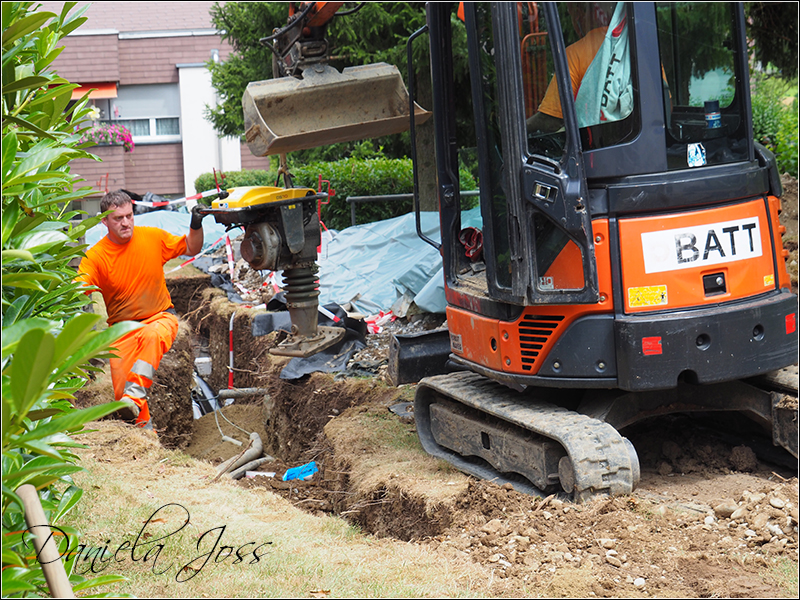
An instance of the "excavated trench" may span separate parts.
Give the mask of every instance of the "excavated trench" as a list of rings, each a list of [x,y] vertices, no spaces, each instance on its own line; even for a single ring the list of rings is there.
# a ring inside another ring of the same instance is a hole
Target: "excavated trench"
[[[488,482],[471,479],[423,453],[412,421],[389,411],[392,406],[412,400],[413,387],[390,388],[378,377],[341,377],[318,372],[293,381],[279,378],[286,360],[269,355],[277,334],[253,336],[253,323],[259,311],[229,301],[225,292],[212,286],[210,276],[188,266],[168,276],[168,285],[182,322],[173,349],[163,359],[152,388],[150,404],[160,443],[216,465],[241,452],[241,447],[222,440],[223,435],[245,442],[253,430],[262,437],[265,452],[277,459],[258,468],[264,475],[238,480],[242,487],[271,490],[312,514],[336,514],[359,526],[363,532],[433,545],[440,552],[485,564],[495,577],[518,582],[514,596],[530,595],[530,585],[548,585],[545,595],[619,597],[633,594],[633,580],[646,579],[650,596],[716,596],[765,597],[779,595],[780,589],[764,583],[759,570],[773,559],[787,560],[797,569],[797,471],[760,461],[746,440],[721,441],[711,428],[698,428],[696,421],[679,416],[644,423],[637,431],[626,432],[639,453],[643,476],[641,486],[629,497],[598,500],[582,507],[567,505],[554,498],[537,499]],[[233,349],[233,383],[236,388],[263,388],[267,392],[245,398],[196,420],[192,408],[194,358],[209,356],[213,369],[205,379],[212,391],[228,388],[231,341]],[[797,281],[797,187],[793,179],[784,207],[793,289]],[[109,401],[113,395],[108,374],[104,372],[77,394],[76,405],[83,406]],[[321,469],[310,481],[281,481],[283,471],[314,460]]]
[[[424,453],[419,443],[412,418],[399,416],[389,408],[413,400],[413,387],[391,387],[376,377],[341,377],[317,372],[295,380],[281,379],[280,372],[289,359],[269,355],[278,334],[253,335],[253,322],[259,311],[230,301],[224,291],[211,285],[211,277],[196,270],[184,270],[168,278],[168,286],[182,322],[171,352],[164,356],[151,391],[150,407],[161,444],[217,465],[238,454],[243,448],[223,439],[223,435],[246,444],[252,431],[261,436],[265,454],[275,458],[255,470],[264,474],[238,480],[246,488],[265,488],[286,497],[297,506],[315,514],[338,514],[371,534],[407,540],[434,538],[471,519],[502,516],[503,508],[533,501],[509,488],[469,478]],[[759,465],[750,447],[726,444],[694,429],[696,423],[670,418],[627,433],[638,450],[643,469],[670,478],[674,473],[752,471]],[[235,388],[259,388],[265,392],[239,399],[219,411],[194,419],[192,404],[194,359],[203,356],[211,357],[211,373],[203,378],[213,391],[229,388],[231,354],[233,359],[232,380]],[[79,403],[85,405],[108,400],[111,385],[99,379],[80,393]],[[308,481],[281,481],[284,471],[314,460],[320,471]]]
[[[436,536],[453,522],[453,513],[471,490],[464,475],[443,468],[423,452],[417,442],[413,421],[396,416],[389,407],[412,400],[410,389],[392,387],[373,377],[337,377],[331,374],[315,373],[290,381],[279,376],[289,359],[270,355],[268,350],[276,344],[277,333],[253,336],[253,321],[260,311],[229,301],[226,292],[211,285],[211,276],[187,267],[166,280],[181,323],[173,348],[164,356],[151,389],[149,404],[160,443],[167,448],[181,450],[195,458],[218,464],[240,453],[243,447],[223,440],[223,435],[246,444],[251,432],[260,434],[266,455],[276,458],[256,470],[276,475],[239,479],[241,486],[268,488],[313,513],[338,514],[371,533],[408,540]],[[260,388],[266,392],[240,398],[217,413],[211,412],[196,420],[192,404],[195,358],[210,357],[211,373],[203,377],[211,390],[228,389],[231,371],[234,388]],[[78,404],[84,406],[108,400],[112,394],[106,374],[78,393]],[[309,481],[281,481],[286,469],[315,461],[320,471]],[[375,466],[364,468],[362,456],[374,456]],[[433,480],[424,473],[426,469],[433,474]]]

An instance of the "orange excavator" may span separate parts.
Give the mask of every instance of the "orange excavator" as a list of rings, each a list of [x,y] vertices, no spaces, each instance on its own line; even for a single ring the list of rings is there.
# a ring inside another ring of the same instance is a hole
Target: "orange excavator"
[[[410,45],[425,34],[429,38],[441,239],[424,238],[442,254],[450,347],[448,372],[422,379],[417,386],[414,411],[419,438],[426,451],[477,477],[507,482],[528,493],[566,492],[579,501],[597,494],[630,494],[640,477],[637,451],[621,432],[633,423],[664,414],[744,415],[797,461],[797,370],[785,371],[798,360],[797,297],[791,290],[779,219],[782,190],[774,156],[753,140],[745,20],[741,3],[560,2],[435,3],[427,3],[427,26],[409,36],[409,72],[413,72]],[[283,78],[250,84],[244,99],[248,143],[256,155],[272,154],[376,134],[367,109],[340,127],[340,103],[370,105],[393,92],[358,93],[369,77],[348,85],[346,75],[311,61],[303,40],[334,17],[333,3],[304,3],[272,40]],[[468,207],[459,187],[460,149],[477,152],[482,248],[465,250],[461,216]],[[454,40],[466,37],[471,93],[464,93],[454,77]],[[467,104],[475,119],[469,135],[456,127],[455,110]],[[418,115],[411,92],[401,116],[413,125]],[[305,94],[327,88],[333,102],[310,102]],[[324,70],[333,78],[327,82],[314,79]]]

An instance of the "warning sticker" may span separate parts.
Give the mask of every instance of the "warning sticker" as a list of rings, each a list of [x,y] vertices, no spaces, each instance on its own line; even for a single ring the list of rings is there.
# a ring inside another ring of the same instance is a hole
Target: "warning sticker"
[[[450,336],[451,348],[454,352],[463,352],[462,337],[463,336],[450,332]]]
[[[659,285],[657,286],[651,286],[631,288],[628,289],[628,304],[630,308],[641,307],[647,307],[668,304],[667,289],[667,285]]]

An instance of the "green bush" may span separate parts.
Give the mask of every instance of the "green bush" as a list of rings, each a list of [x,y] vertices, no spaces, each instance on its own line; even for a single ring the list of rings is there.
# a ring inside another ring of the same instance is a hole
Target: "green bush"
[[[92,188],[74,189],[75,179],[68,164],[75,158],[95,158],[83,150],[76,129],[87,119],[87,95],[68,109],[74,86],[47,69],[59,53],[58,42],[85,21],[80,10],[74,15],[68,14],[75,3],[66,3],[61,14],[37,12],[33,3],[3,2],[2,123],[2,461],[3,597],[48,596],[48,588],[25,522],[22,503],[16,492],[20,485],[32,484],[37,490],[48,521],[55,526],[81,498],[82,490],[73,484],[72,473],[82,470],[72,449],[82,446],[72,438],[87,423],[119,409],[123,403],[110,403],[78,411],[72,404],[73,393],[87,382],[92,368],[89,359],[106,355],[111,343],[140,324],[121,323],[99,332],[93,329],[100,316],[82,312],[89,299],[74,279],[78,273],[69,263],[83,253],[78,241],[100,218],[82,220],[77,227],[70,224],[77,213],[65,211],[71,201],[87,195]],[[69,578],[75,592],[122,579],[109,574],[90,580],[73,573]],[[59,551],[66,556],[80,544],[77,530],[60,527],[69,537],[59,538]],[[69,575],[74,565],[75,555],[65,564]]]
[[[320,181],[330,182],[322,185],[323,192],[331,188],[335,194],[321,207],[321,219],[328,228],[339,230],[351,226],[351,214],[346,199],[352,196],[374,196],[413,193],[413,175],[411,159],[361,158],[349,158],[333,162],[316,162],[290,168],[295,186],[319,189]],[[401,216],[413,210],[412,200],[388,201],[389,202],[361,204],[356,207],[357,223],[366,223]],[[277,174],[273,171],[241,171],[225,173],[223,188],[257,185],[276,186]],[[216,187],[213,174],[202,174],[195,182],[196,192],[202,192]],[[469,190],[477,188],[474,177],[464,168],[460,174],[461,189]],[[277,186],[284,186],[280,181]]]
[[[797,80],[786,81],[776,77],[761,75],[754,78],[752,98],[753,126],[754,139],[775,153],[780,173],[788,173],[794,177],[798,177],[798,125]]]
[[[413,189],[413,178],[411,161],[407,159],[392,159],[378,158],[363,160],[350,158],[340,161],[328,163],[312,163],[293,170],[295,185],[313,188],[318,187],[320,177],[328,181],[335,194],[322,208],[321,217],[326,226],[332,229],[343,229],[351,225],[350,205],[345,200],[351,196],[379,196],[411,193]],[[356,207],[357,223],[366,223],[403,215],[413,210],[412,200],[403,200],[378,203],[361,204]]]
[[[216,188],[218,183],[222,189],[228,189],[236,187],[265,186],[275,186],[277,176],[275,171],[253,170],[246,170],[244,171],[234,171],[220,174],[208,173],[201,174],[194,182],[195,189],[197,193],[210,190]]]

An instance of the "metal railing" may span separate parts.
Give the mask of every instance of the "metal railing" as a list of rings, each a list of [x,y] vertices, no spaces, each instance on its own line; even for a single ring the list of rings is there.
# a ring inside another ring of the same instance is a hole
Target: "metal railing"
[[[346,203],[350,205],[351,217],[351,226],[356,225],[356,206],[359,204],[386,202],[392,201],[413,200],[413,194],[409,193],[405,194],[397,194],[370,196],[350,196],[346,198]],[[479,196],[479,190],[467,190],[460,193],[461,196]]]

